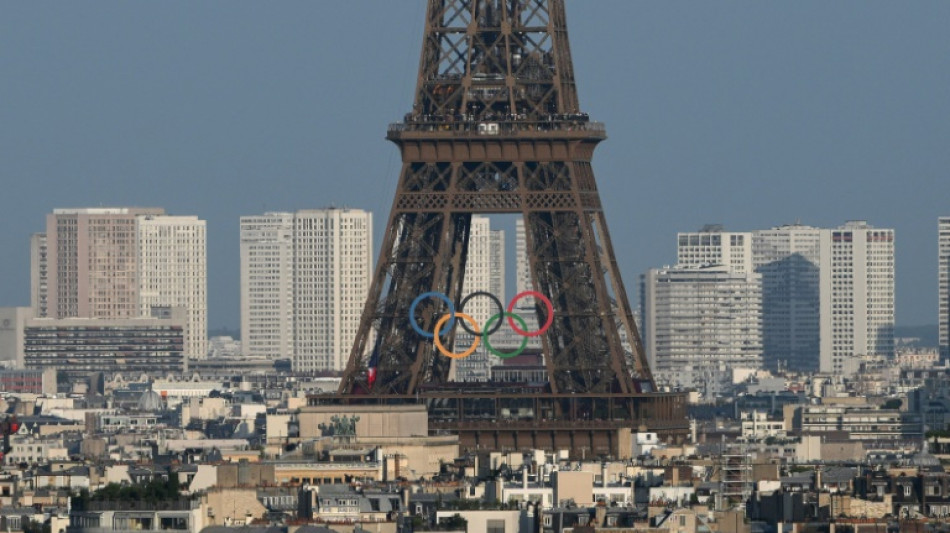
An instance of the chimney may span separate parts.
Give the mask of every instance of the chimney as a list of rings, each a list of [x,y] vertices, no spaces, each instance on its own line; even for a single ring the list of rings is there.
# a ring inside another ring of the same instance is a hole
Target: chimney
[[[528,469],[525,465],[522,468],[522,488],[527,490],[528,486]]]
[[[602,487],[607,487],[608,485],[608,463],[604,462],[601,469],[602,473]]]

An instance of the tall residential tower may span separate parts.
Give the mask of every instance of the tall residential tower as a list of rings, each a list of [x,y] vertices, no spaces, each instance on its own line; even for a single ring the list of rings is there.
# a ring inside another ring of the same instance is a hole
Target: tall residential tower
[[[241,217],[242,337],[247,355],[292,358],[294,370],[300,372],[341,371],[345,365],[366,299],[372,266],[372,214],[363,210],[332,208]]]
[[[191,358],[205,358],[208,352],[207,325],[207,257],[206,222],[195,216],[161,216],[145,215],[137,217],[137,236],[139,256],[139,296],[140,316],[150,316],[154,307],[182,307],[185,311],[186,328],[184,353]]]
[[[853,374],[857,367],[848,364],[848,359],[857,356],[888,356],[894,354],[895,294],[895,233],[893,229],[874,228],[863,221],[850,221],[838,228],[822,230],[820,246],[820,370],[825,373]]]
[[[939,339],[941,359],[946,360],[950,357],[950,217],[940,217],[938,223],[938,264],[939,271],[938,294],[938,309]]]
[[[753,232],[753,259],[755,270],[762,276],[763,326],[763,343],[764,365],[771,370],[783,368],[814,372],[819,370],[820,334],[819,296],[820,292],[819,276],[820,237],[822,229],[796,224]]]
[[[720,393],[732,382],[735,372],[741,370],[757,370],[761,367],[762,344],[761,318],[762,308],[760,275],[753,273],[737,273],[724,265],[708,266],[678,266],[673,268],[653,269],[643,276],[641,289],[643,329],[649,363],[659,382],[675,386],[700,389],[710,396]]]

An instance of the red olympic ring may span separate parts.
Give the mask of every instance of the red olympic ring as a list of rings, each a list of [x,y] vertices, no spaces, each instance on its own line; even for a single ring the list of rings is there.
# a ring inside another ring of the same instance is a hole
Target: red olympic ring
[[[513,331],[525,337],[534,337],[539,336],[546,332],[552,325],[554,316],[554,311],[552,303],[547,297],[536,291],[525,291],[515,296],[508,305],[507,312],[511,314],[517,301],[526,296],[532,296],[541,300],[546,306],[548,311],[546,320],[543,326],[538,330],[534,332],[526,332],[519,328],[515,323],[513,316],[509,315],[508,320],[509,324]]]

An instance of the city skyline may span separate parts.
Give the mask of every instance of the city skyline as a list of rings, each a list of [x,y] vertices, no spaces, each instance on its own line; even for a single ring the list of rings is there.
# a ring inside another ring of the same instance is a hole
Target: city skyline
[[[355,9],[350,5],[320,5],[268,10],[237,2],[225,14],[213,4],[195,7],[191,24],[179,24],[185,3],[135,6],[116,4],[114,12],[91,18],[75,7],[13,6],[0,27],[0,63],[5,69],[0,117],[9,127],[0,132],[0,173],[9,190],[0,201],[3,223],[0,297],[6,305],[26,305],[30,300],[29,235],[42,230],[43,214],[60,207],[104,205],[163,205],[170,214],[194,214],[208,221],[210,328],[238,325],[238,218],[244,214],[338,204],[377,212],[375,234],[379,235],[397,178],[396,150],[382,140],[386,125],[409,111],[423,4],[369,2],[374,9]],[[818,227],[864,218],[895,230],[901,240],[897,260],[897,324],[936,324],[937,254],[935,220],[950,213],[947,184],[939,181],[950,162],[941,147],[950,127],[950,105],[940,94],[950,68],[950,39],[940,25],[950,7],[931,1],[901,7],[875,2],[858,4],[724,7],[664,5],[603,1],[592,11],[575,2],[568,5],[582,108],[607,124],[609,140],[598,150],[595,167],[627,289],[639,273],[675,258],[668,236],[717,221],[733,232],[799,222]],[[345,21],[363,17],[373,25],[391,21],[407,31],[388,36],[397,57],[378,51],[382,38],[331,49]],[[378,98],[377,78],[390,80],[386,98]],[[218,28],[214,39],[203,34],[207,27]]]

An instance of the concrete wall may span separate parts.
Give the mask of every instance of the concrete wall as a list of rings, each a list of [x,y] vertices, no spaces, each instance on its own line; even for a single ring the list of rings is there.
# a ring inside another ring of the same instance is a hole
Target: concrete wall
[[[275,482],[275,466],[266,464],[242,462],[235,464],[222,464],[217,466],[217,486],[221,488],[266,485],[273,485]]]
[[[360,438],[356,440],[356,444],[367,447],[378,447],[382,456],[400,456],[405,458],[407,467],[411,472],[401,474],[410,478],[421,476],[429,477],[439,472],[442,463],[452,463],[459,455],[459,444],[457,436],[438,436],[434,437],[403,439],[366,439]]]
[[[266,417],[266,443],[281,443],[285,441],[288,436],[288,427],[292,416],[288,414],[268,414]]]
[[[859,441],[855,442],[826,442],[821,444],[821,460],[826,462],[845,461],[864,461],[866,458],[866,451],[863,443]]]
[[[892,512],[892,494],[887,494],[882,502],[875,502],[847,496],[842,499],[843,507],[841,512],[847,516],[873,518],[881,518]]]
[[[569,500],[573,500],[578,506],[593,505],[593,487],[594,475],[592,472],[574,471],[558,471],[551,474],[551,478],[554,491],[554,500],[555,505],[560,506]]]

